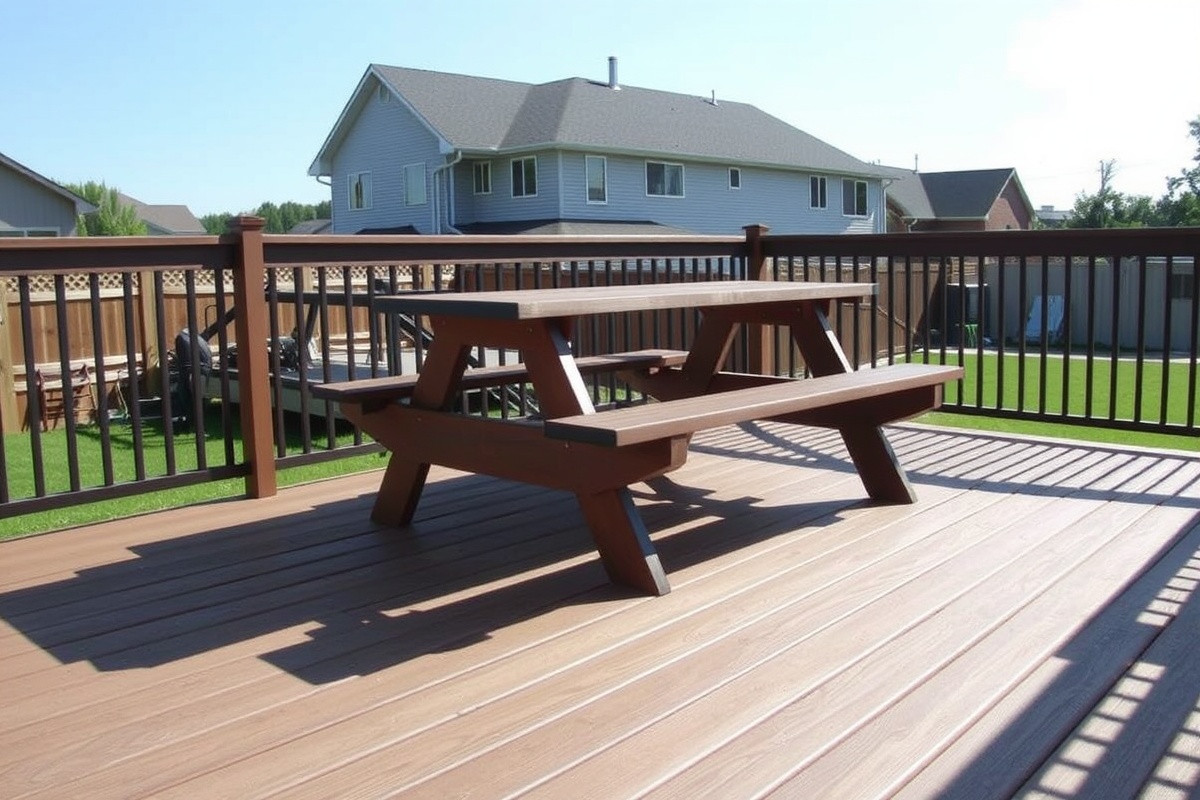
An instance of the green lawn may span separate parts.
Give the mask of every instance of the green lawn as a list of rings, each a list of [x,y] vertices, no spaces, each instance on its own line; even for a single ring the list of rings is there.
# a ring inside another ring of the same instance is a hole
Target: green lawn
[[[1068,414],[1110,417],[1112,401],[1115,397],[1115,418],[1125,420],[1134,419],[1139,381],[1136,362],[1132,360],[1121,360],[1116,363],[1116,394],[1111,391],[1114,365],[1107,357],[1093,360],[1093,393],[1089,410],[1087,394],[1087,361],[1081,358],[1066,359],[1052,356],[1043,363],[1036,354],[1025,356],[1024,392],[1019,394],[1021,361],[1019,354],[1006,354],[1002,360],[996,353],[985,353],[981,359],[977,353],[966,353],[962,362],[965,374],[961,390],[964,405],[976,405],[988,408],[996,408],[1002,369],[1003,385],[1002,409],[1039,411],[1041,386],[1046,386],[1045,412],[1051,414],[1062,413],[1064,393],[1063,375],[1066,369],[1068,378],[1065,395]],[[1171,363],[1166,373],[1168,398],[1166,422],[1185,424],[1188,420],[1189,364]],[[1140,420],[1158,421],[1161,415],[1164,369],[1161,361],[1145,361],[1142,366]],[[960,396],[960,386],[952,383],[946,387],[945,399],[947,403],[957,403]],[[940,363],[940,353],[914,355],[914,360],[923,363]],[[958,353],[947,353],[945,363],[959,364]],[[980,396],[978,383],[981,368],[983,373],[983,392]]]
[[[0,539],[132,515],[149,511],[241,495],[243,479],[232,479],[0,520]],[[1139,433],[1088,426],[1006,420],[973,415],[937,412],[922,416],[918,421],[936,425],[1161,448],[1200,451],[1200,437]],[[1000,369],[1004,374],[1003,408],[1017,409],[1020,356],[966,353],[963,362],[966,375],[961,390],[968,405],[996,406]],[[1064,359],[1048,358],[1043,376],[1039,357],[1027,355],[1024,382],[1024,409],[1038,409],[1040,385],[1046,384],[1046,411],[1053,414],[1062,410]],[[32,459],[29,433],[4,436],[6,469],[12,498],[34,496]],[[382,455],[378,454],[345,458],[279,472],[281,487],[385,466]],[[48,491],[55,492],[69,490],[67,440],[63,429],[41,435]],[[81,481],[84,486],[103,486],[99,426],[82,426],[78,438]],[[134,443],[130,426],[115,422],[110,426],[115,481],[134,480]],[[1182,423],[1188,421],[1188,365],[1171,363],[1168,374],[1167,421]],[[1133,419],[1138,377],[1134,360],[1117,362],[1116,416],[1120,419]],[[1159,418],[1163,370],[1161,361],[1143,363],[1142,419]],[[1094,387],[1091,409],[1094,415],[1108,417],[1113,364],[1107,358],[1093,361]],[[148,476],[166,475],[165,447],[162,426],[147,426],[142,445]],[[1084,414],[1086,403],[1086,361],[1071,360],[1067,392],[1069,413]],[[205,451],[210,466],[225,463],[224,444],[220,437],[219,407],[212,407],[207,421]],[[195,469],[197,458],[195,433],[176,434],[176,472]],[[288,452],[299,452],[300,438],[295,416],[290,419]],[[337,443],[350,444],[354,431],[344,424],[338,428]],[[946,403],[957,402],[961,388],[955,383],[946,388]],[[324,423],[314,419],[313,434],[323,440]],[[979,398],[976,380],[983,369],[983,394]],[[947,353],[947,363],[958,363],[958,353]],[[934,353],[927,361],[940,364],[940,354]],[[241,457],[237,446],[234,461]]]
[[[244,479],[235,478],[101,502],[30,514],[0,520],[0,539],[57,529],[222,498],[238,496],[244,492]],[[29,433],[4,436],[6,473],[10,495],[14,500],[35,495],[33,457]],[[283,486],[384,466],[382,456],[375,453],[280,471],[279,484]],[[40,434],[47,492],[69,491],[69,458],[65,428]],[[100,428],[96,424],[77,427],[78,463],[82,487],[104,486]],[[136,479],[133,431],[130,425],[114,421],[109,425],[114,479],[118,484]],[[147,477],[168,475],[164,432],[161,423],[144,424],[141,447]],[[219,408],[211,408],[206,422],[204,451],[208,466],[225,465],[226,459],[220,428]],[[194,431],[175,434],[175,473],[195,470],[199,459]],[[288,452],[300,452],[299,425],[289,419]],[[337,440],[340,445],[352,444],[353,430],[344,424],[338,426]],[[314,438],[319,437],[318,450],[324,443],[324,423],[314,419]],[[235,438],[233,464],[241,460],[240,442]]]

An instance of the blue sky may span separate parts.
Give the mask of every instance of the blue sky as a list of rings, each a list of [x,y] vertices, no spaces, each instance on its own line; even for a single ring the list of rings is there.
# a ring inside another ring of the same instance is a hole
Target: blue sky
[[[942,0],[741,0],[605,0],[584,4],[561,0],[466,0],[456,3],[362,0],[310,5],[276,0],[188,3],[165,0],[7,0],[0,29],[0,152],[59,182],[102,180],[147,203],[185,203],[196,213],[249,210],[264,200],[318,202],[329,195],[306,171],[370,62],[540,83],[575,76],[606,80],[608,55],[618,56],[622,84],[749,102],[859,158],[900,167],[918,163],[922,171],[1015,167],[1034,205],[1070,206],[1078,192],[1096,190],[1100,159],[1117,160],[1116,189],[1159,197],[1168,177],[1189,166],[1196,149],[1186,123],[1200,114],[1200,79],[1194,53],[1200,6],[1196,0],[1012,0],[1003,4]]]

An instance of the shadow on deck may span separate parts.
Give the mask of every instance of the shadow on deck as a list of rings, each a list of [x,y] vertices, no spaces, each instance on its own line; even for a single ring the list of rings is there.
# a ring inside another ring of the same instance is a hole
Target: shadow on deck
[[[891,438],[922,499],[912,507],[868,504],[835,433],[766,424],[723,429],[697,438],[687,467],[634,492],[675,590],[664,598],[643,597],[607,583],[570,495],[446,471],[436,472],[408,536],[367,522],[377,473],[286,490],[273,500],[210,504],[0,545],[6,567],[0,591],[0,693],[0,786],[5,796],[272,795],[325,797],[349,794],[592,796],[814,796],[1005,797],[1021,792],[1056,797],[1127,797],[1145,787],[1186,797],[1200,786],[1200,647],[1194,587],[1200,572],[1200,458],[1180,454],[899,426]]]

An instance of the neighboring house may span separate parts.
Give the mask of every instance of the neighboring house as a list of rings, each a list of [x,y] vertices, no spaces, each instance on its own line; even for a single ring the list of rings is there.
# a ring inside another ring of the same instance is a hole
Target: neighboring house
[[[533,84],[378,65],[369,66],[308,171],[331,182],[333,233],[413,229],[421,233],[602,232],[740,234],[744,225],[762,223],[776,233],[868,233],[885,231],[884,170],[861,161],[745,103],[618,85],[615,60],[610,59],[608,82],[576,78]]]
[[[899,168],[885,168],[892,179],[887,186],[888,231],[981,231],[1015,229],[1029,230],[1036,214],[1013,168],[926,173]]]
[[[1057,209],[1052,205],[1041,205],[1036,213],[1036,217],[1043,227],[1048,228],[1060,228],[1065,226],[1066,222],[1073,212],[1069,209]]]
[[[328,219],[313,219],[296,223],[287,233],[292,234],[307,235],[326,234],[332,232],[332,220]]]
[[[132,207],[140,220],[147,225],[147,235],[202,235],[206,233],[202,223],[198,220],[186,205],[173,205],[147,204],[118,191],[118,202],[123,206]]]
[[[74,236],[77,232],[77,216],[97,210],[95,206],[67,189],[0,153],[0,237],[51,236]]]

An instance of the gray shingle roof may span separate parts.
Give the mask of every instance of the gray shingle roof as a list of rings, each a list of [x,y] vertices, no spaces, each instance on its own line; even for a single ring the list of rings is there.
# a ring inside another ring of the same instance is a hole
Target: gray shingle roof
[[[985,219],[1010,179],[1015,179],[1015,170],[1011,168],[924,173],[915,173],[910,170],[887,168],[889,176],[896,180],[887,189],[889,198],[902,207],[908,216],[920,219]]]
[[[118,201],[123,205],[132,207],[140,220],[146,223],[152,234],[181,235],[202,235],[206,233],[202,223],[198,220],[186,205],[172,204],[147,204],[125,194],[118,192]]]
[[[575,77],[544,84],[532,84],[372,64],[309,173],[327,175],[329,157],[361,103],[374,87],[371,75],[396,92],[433,131],[454,149],[484,153],[517,152],[552,147],[769,166],[860,176],[879,176],[882,171],[748,104],[718,99],[715,105],[709,98],[627,86],[614,90],[604,83]]]
[[[299,222],[294,225],[287,233],[291,234],[310,235],[329,233],[332,227],[332,220],[328,219],[313,219]]]

